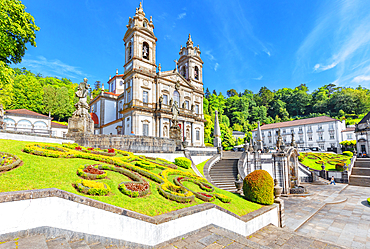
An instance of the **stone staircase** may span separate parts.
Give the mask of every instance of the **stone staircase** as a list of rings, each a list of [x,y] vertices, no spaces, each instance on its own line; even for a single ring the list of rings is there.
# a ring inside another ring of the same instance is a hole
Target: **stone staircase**
[[[209,173],[213,183],[218,187],[224,190],[232,192],[236,192],[237,190],[235,186],[235,182],[237,179],[238,170],[237,165],[238,167],[238,161],[242,154],[242,152],[223,152],[221,160],[216,163],[211,169]]]
[[[370,158],[357,158],[352,169],[352,172],[349,178],[349,184],[359,186],[370,187]]]
[[[20,238],[16,238],[11,241],[0,242],[0,249],[95,249],[118,248],[116,247],[106,247],[99,243],[88,244],[83,240],[72,241],[68,241],[66,237],[59,237],[52,239],[47,240],[44,235],[35,235],[37,236],[32,236]]]

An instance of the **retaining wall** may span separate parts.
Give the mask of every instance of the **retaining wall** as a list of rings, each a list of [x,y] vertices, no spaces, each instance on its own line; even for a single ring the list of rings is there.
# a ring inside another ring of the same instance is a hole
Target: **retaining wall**
[[[37,142],[56,143],[62,144],[63,143],[72,143],[75,141],[72,139],[65,139],[61,138],[53,137],[49,135],[33,134],[29,133],[25,133],[9,131],[0,131],[0,139],[5,139],[23,141]]]
[[[234,214],[216,205],[208,203],[182,209],[158,216],[152,217],[141,214],[57,189],[36,190],[0,193],[0,210],[3,215],[0,224],[0,240],[16,235],[20,231],[27,231],[39,228],[43,231],[71,231],[84,237],[88,235],[90,240],[92,236],[98,241],[102,240],[121,245],[134,246],[139,244],[145,248],[150,248],[163,242],[177,238],[208,226],[213,225],[246,236],[251,234],[269,224],[278,225],[278,210],[277,205],[266,206],[256,211],[241,217]]]

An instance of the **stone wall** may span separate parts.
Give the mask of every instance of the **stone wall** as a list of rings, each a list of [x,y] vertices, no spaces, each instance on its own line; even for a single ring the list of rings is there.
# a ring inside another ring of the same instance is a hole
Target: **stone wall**
[[[176,144],[174,140],[165,138],[153,137],[142,136],[122,135],[113,135],[91,134],[83,134],[79,133],[69,137],[70,138],[80,145],[87,147],[92,147],[104,149],[113,148],[138,153],[140,152],[145,153],[170,153],[174,152],[176,148]]]
[[[4,130],[0,130],[0,139],[5,139],[23,141],[37,142],[56,143],[62,144],[63,143],[72,143],[75,141],[72,139],[67,139],[56,137],[54,137],[50,135],[46,135],[31,133],[20,132]]]

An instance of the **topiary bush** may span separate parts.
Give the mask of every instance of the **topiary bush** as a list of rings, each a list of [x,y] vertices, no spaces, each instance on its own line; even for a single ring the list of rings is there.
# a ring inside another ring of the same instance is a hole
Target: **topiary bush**
[[[344,171],[344,163],[338,163],[335,165],[335,169],[338,171]]]
[[[263,170],[255,170],[246,176],[243,182],[243,192],[246,199],[257,203],[270,205],[274,203],[274,184],[273,179],[267,171]]]
[[[370,206],[370,198],[368,198],[367,201]]]
[[[349,157],[353,157],[353,153],[350,151],[343,151],[343,153],[342,154]]]
[[[189,169],[191,166],[191,162],[188,158],[184,157],[177,157],[179,158],[175,158],[175,165],[179,166],[180,167],[184,167],[182,168]]]

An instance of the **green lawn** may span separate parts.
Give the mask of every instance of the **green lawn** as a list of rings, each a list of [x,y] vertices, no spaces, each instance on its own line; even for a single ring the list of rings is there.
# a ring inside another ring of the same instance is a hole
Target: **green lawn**
[[[330,171],[335,171],[335,165],[338,163],[345,163],[349,166],[351,159],[352,158],[347,156],[331,153],[300,153],[300,162],[304,165],[312,169],[318,170],[322,170],[321,166],[323,161],[325,166],[325,170]]]
[[[203,162],[197,165],[196,166],[200,173],[204,176],[204,171],[203,170],[204,166],[209,159],[208,159]]]
[[[151,193],[145,197],[137,198],[131,198],[121,193],[118,189],[118,184],[129,180],[126,176],[112,171],[107,171],[107,179],[99,180],[109,185],[112,191],[110,195],[106,196],[90,196],[79,193],[72,185],[81,179],[75,174],[79,166],[86,164],[93,164],[97,163],[96,161],[76,158],[53,158],[34,155],[29,154],[21,151],[29,142],[6,140],[0,140],[0,151],[14,154],[20,157],[24,164],[17,168],[7,172],[0,173],[0,192],[4,192],[48,188],[56,188],[87,197],[144,214],[153,216],[195,205],[205,203],[197,198],[191,203],[179,203],[167,199],[158,193],[157,187],[157,183],[144,177],[143,178],[150,183],[151,189]],[[261,205],[247,201],[239,195],[218,189],[214,192],[221,193],[232,198],[231,203],[223,203],[217,199],[211,202],[239,215],[244,215],[252,211],[259,209]],[[151,171],[158,174],[161,170],[157,168]],[[199,186],[190,184],[193,191]],[[192,170],[178,169],[195,174]]]

